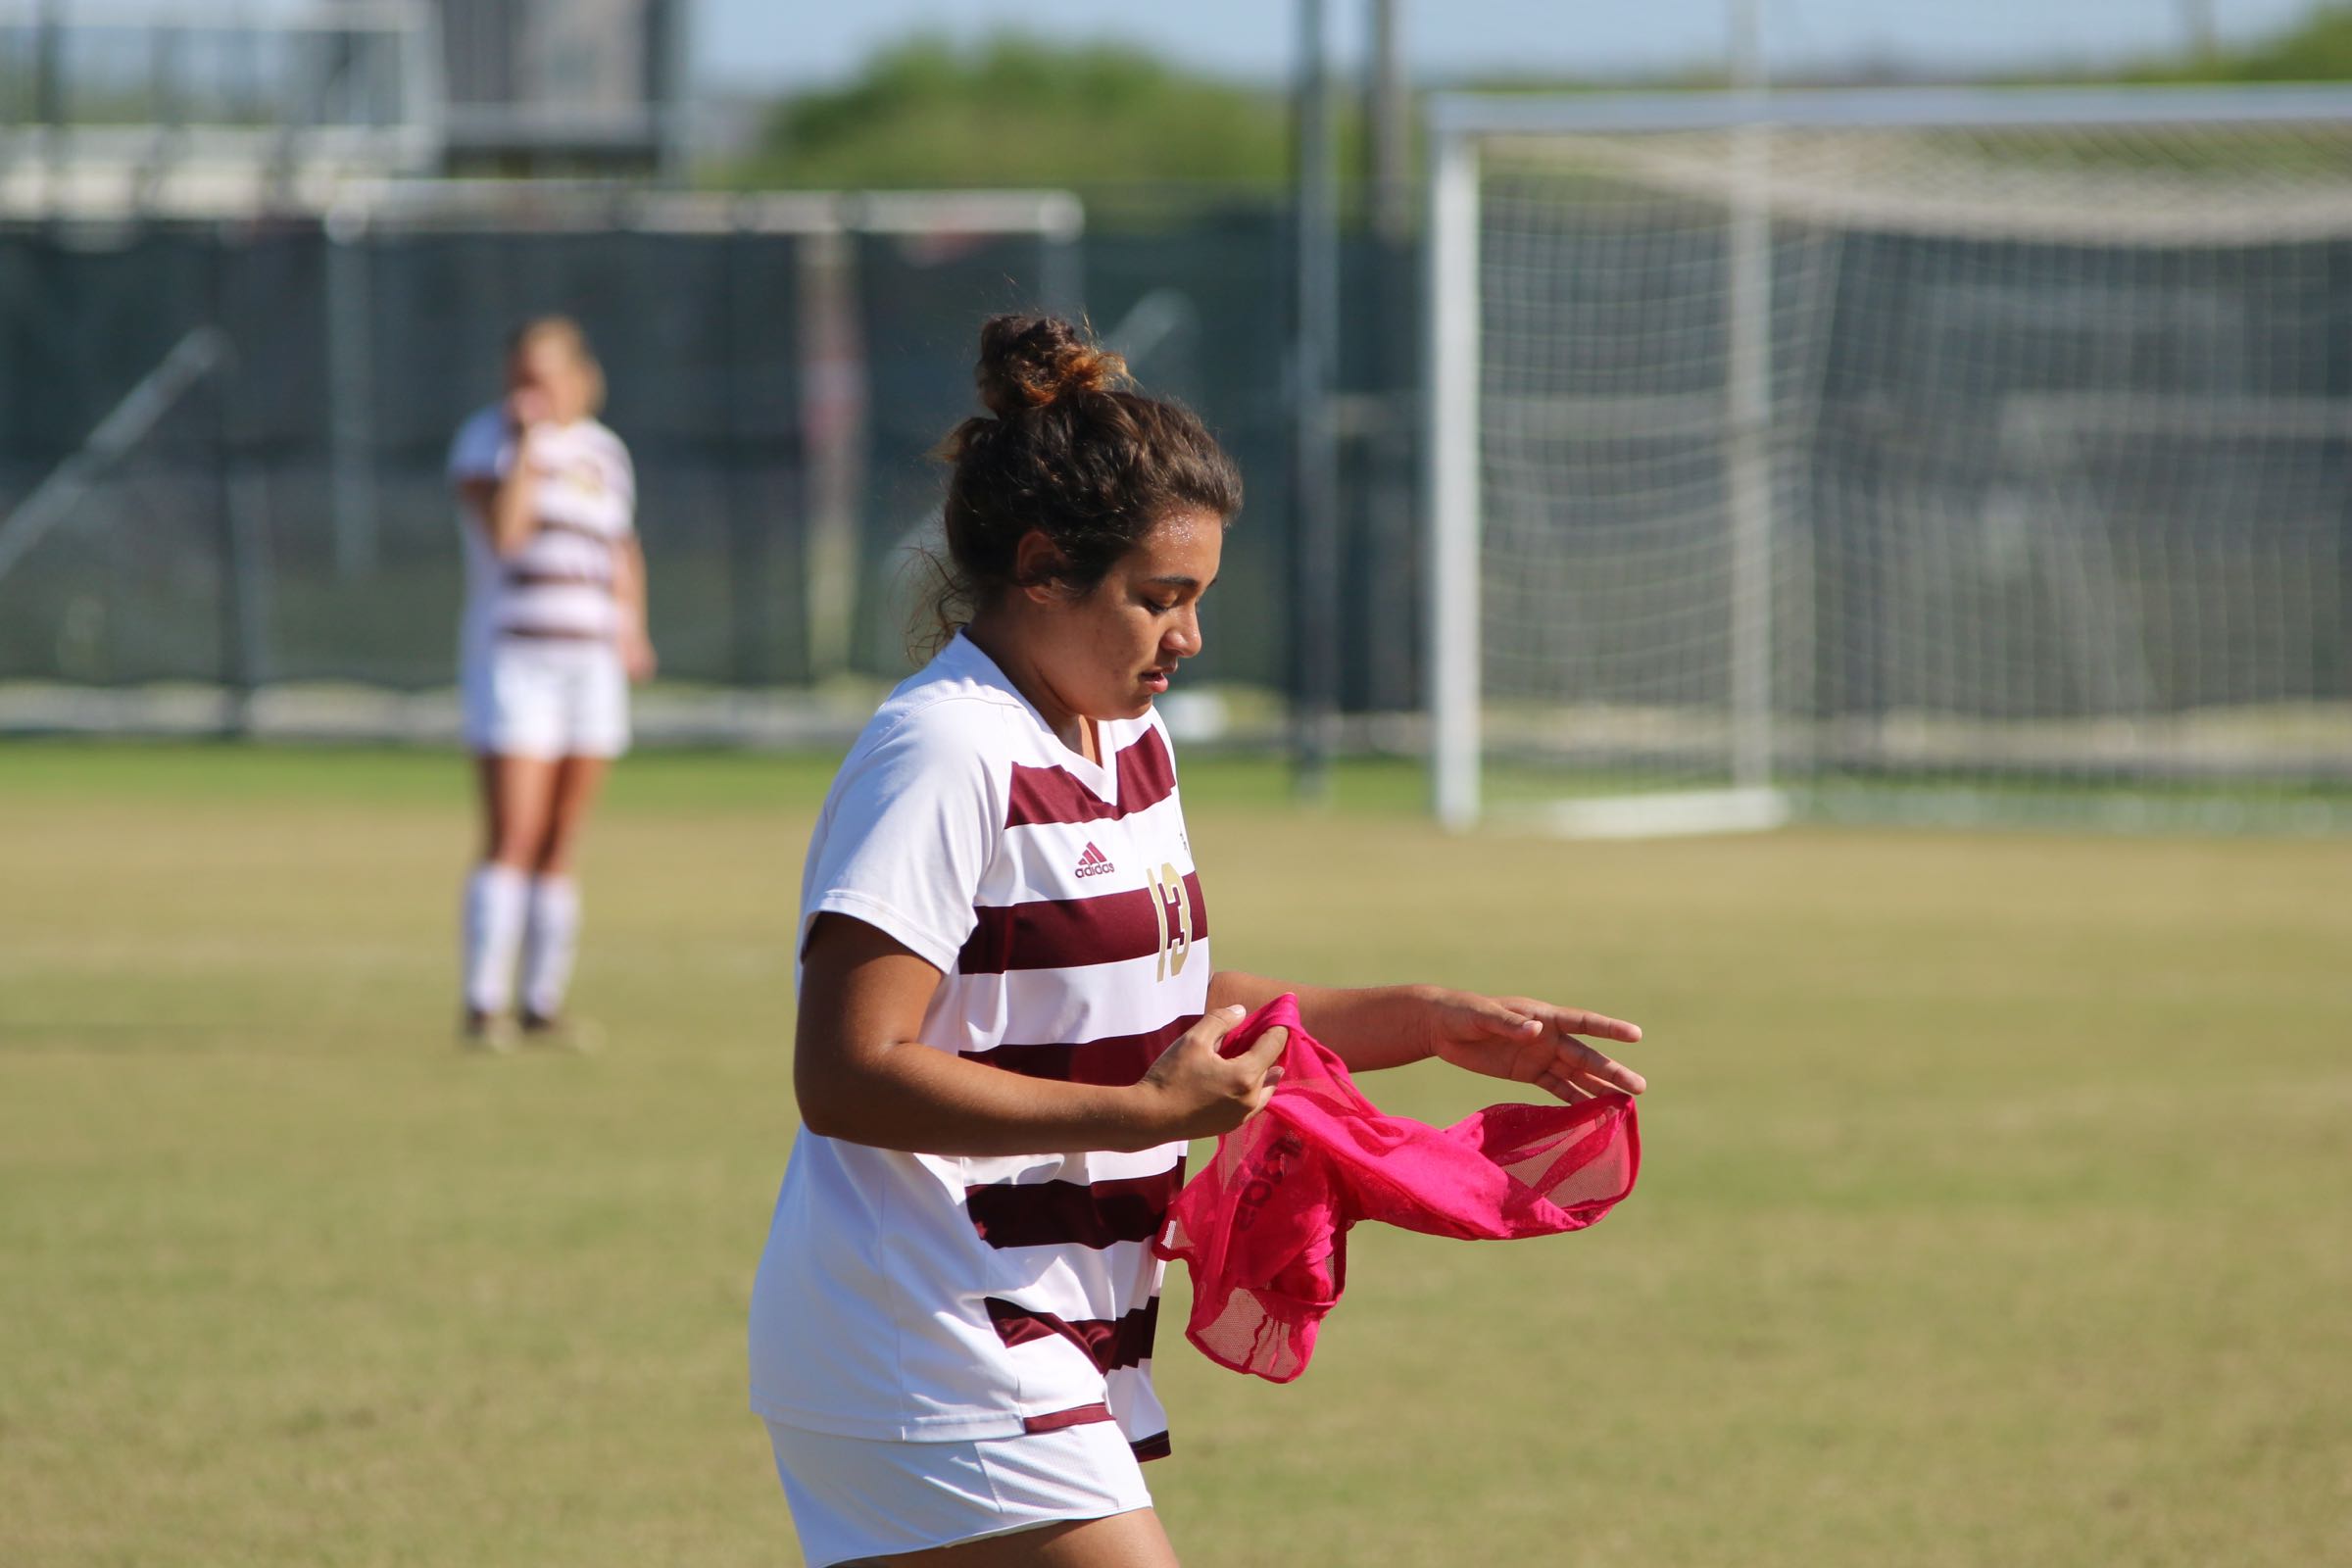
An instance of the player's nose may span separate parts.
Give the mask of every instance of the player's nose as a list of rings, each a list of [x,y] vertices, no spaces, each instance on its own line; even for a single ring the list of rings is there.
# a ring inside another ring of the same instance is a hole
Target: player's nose
[[[1200,651],[1201,639],[1198,612],[1189,607],[1176,616],[1162,643],[1162,652],[1172,659],[1182,659],[1193,657]]]

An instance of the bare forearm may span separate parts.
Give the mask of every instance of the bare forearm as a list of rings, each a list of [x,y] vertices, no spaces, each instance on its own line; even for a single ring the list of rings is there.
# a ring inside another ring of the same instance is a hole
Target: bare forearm
[[[641,546],[632,535],[616,549],[613,592],[625,624],[642,634],[647,624],[647,596],[645,560]]]
[[[534,507],[536,482],[525,453],[518,451],[510,470],[497,484],[488,509],[492,548],[500,557],[512,556],[525,544],[536,528],[537,519]]]
[[[1154,1145],[1230,1131],[1273,1093],[1267,1078],[1288,1037],[1276,1030],[1232,1060],[1219,1055],[1218,1045],[1242,1014],[1234,1010],[1213,1012],[1194,1024],[1131,1086],[1104,1086],[1027,1077],[912,1039],[940,984],[941,970],[890,935],[855,917],[826,911],[814,917],[804,950],[794,1084],[805,1127],[820,1135],[872,1147],[950,1155],[1000,1155],[1145,1150]]]
[[[948,1155],[1033,1154],[1092,1150],[1134,1151],[1171,1140],[1147,1086],[1117,1088],[1028,1078],[910,1041],[848,1051],[805,1051],[796,1061],[796,1090],[805,1126],[825,1136],[884,1149]]]
[[[1301,1021],[1308,1032],[1338,1054],[1352,1073],[1404,1065],[1425,1059],[1432,1054],[1416,1004],[1426,1000],[1431,988],[1416,986],[1339,988],[1298,985],[1227,969],[1213,974],[1209,990],[1210,1007],[1239,1004],[1252,1011],[1286,992],[1298,996]]]

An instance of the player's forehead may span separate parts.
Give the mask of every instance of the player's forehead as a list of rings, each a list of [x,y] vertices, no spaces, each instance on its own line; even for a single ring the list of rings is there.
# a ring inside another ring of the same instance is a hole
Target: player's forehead
[[[1221,558],[1225,522],[1214,514],[1198,510],[1181,510],[1162,516],[1118,564],[1122,573],[1139,582],[1189,583],[1204,586],[1216,577]]]
[[[578,357],[558,335],[539,333],[525,337],[513,348],[510,357],[510,368],[513,373],[534,379],[544,379],[558,375],[576,373],[581,366]]]

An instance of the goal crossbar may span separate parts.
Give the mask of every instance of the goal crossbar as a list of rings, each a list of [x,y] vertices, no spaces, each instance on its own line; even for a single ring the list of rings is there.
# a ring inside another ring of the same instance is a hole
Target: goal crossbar
[[[2286,124],[2352,120],[2352,87],[2331,84],[2151,87],[2097,86],[2065,88],[2030,87],[1829,88],[1709,93],[1599,93],[1557,96],[1451,92],[1433,96],[1425,110],[1428,129],[1435,140],[1521,134],[1719,130],[1753,124],[1821,129],[1971,129],[2238,124]]]

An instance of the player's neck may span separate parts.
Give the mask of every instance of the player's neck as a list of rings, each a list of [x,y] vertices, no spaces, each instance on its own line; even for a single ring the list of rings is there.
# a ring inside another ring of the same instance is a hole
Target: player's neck
[[[1066,748],[1089,761],[1101,762],[1097,725],[1060,700],[1024,649],[1023,640],[1009,631],[999,618],[983,612],[964,627],[964,637],[988,657],[1028,702]]]

